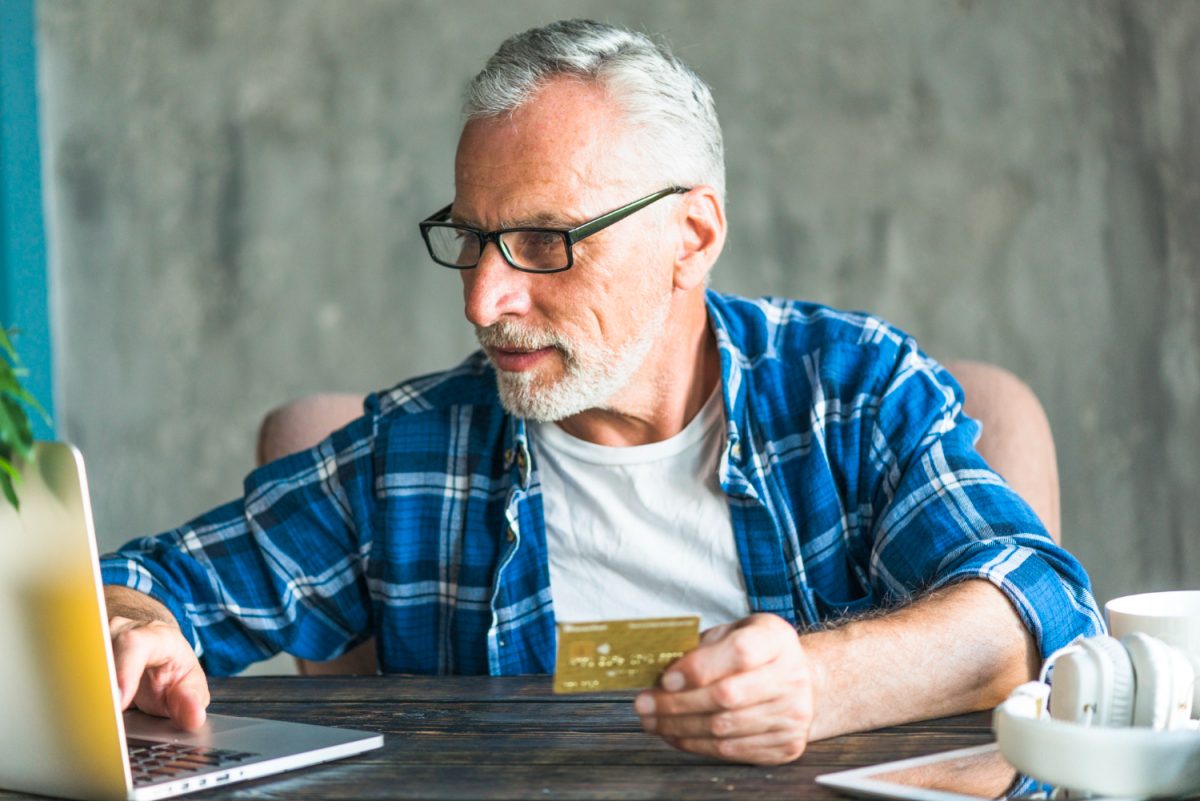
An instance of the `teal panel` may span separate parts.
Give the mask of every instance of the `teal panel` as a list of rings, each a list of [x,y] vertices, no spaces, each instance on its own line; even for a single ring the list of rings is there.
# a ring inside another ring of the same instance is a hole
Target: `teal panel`
[[[39,143],[35,36],[36,26],[33,0],[0,0],[0,325],[21,330],[14,342],[29,373],[26,385],[53,417],[53,365]],[[53,428],[36,419],[35,434],[40,438],[53,438]]]

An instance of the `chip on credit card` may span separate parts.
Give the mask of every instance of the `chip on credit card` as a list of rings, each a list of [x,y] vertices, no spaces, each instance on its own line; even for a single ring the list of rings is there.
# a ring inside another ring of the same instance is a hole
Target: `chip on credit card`
[[[573,693],[645,688],[653,685],[667,666],[699,644],[699,617],[682,617],[567,623],[557,623],[558,646],[553,688],[555,693]]]

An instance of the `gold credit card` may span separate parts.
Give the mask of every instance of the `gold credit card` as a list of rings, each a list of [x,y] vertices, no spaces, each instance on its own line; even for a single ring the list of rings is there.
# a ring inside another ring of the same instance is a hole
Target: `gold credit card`
[[[699,645],[699,617],[682,617],[572,623],[557,623],[557,655],[553,689],[555,693],[572,693],[644,688],[652,686],[668,665]]]

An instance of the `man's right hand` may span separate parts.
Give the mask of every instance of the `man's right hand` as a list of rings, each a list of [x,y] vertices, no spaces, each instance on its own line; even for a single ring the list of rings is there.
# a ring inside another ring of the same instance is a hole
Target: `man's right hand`
[[[151,619],[134,619],[127,614],[143,618],[143,601],[158,604],[142,594],[134,610],[119,601],[127,599],[114,597],[135,592],[125,588],[105,587],[110,616],[109,623],[122,710],[132,705],[149,714],[170,718],[175,725],[185,730],[195,730],[203,724],[210,698],[206,677],[193,650],[173,620]]]

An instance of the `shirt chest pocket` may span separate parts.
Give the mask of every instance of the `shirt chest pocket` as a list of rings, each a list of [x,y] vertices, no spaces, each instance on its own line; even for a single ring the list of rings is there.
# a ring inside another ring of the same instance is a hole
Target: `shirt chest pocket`
[[[858,540],[852,536],[841,540],[839,548],[825,548],[824,552],[808,555],[806,559],[806,576],[818,619],[822,622],[855,616],[877,606],[883,601],[882,594],[875,591],[869,577],[869,551],[856,547]]]
[[[835,587],[813,588],[813,596],[821,621],[829,621],[856,616],[879,605],[879,596],[870,588],[862,588],[854,577],[850,577],[849,581]]]
[[[818,615],[822,621],[850,618],[878,606],[882,599],[866,580],[861,571],[855,570],[847,559],[832,559],[815,570],[809,569],[809,580]]]

